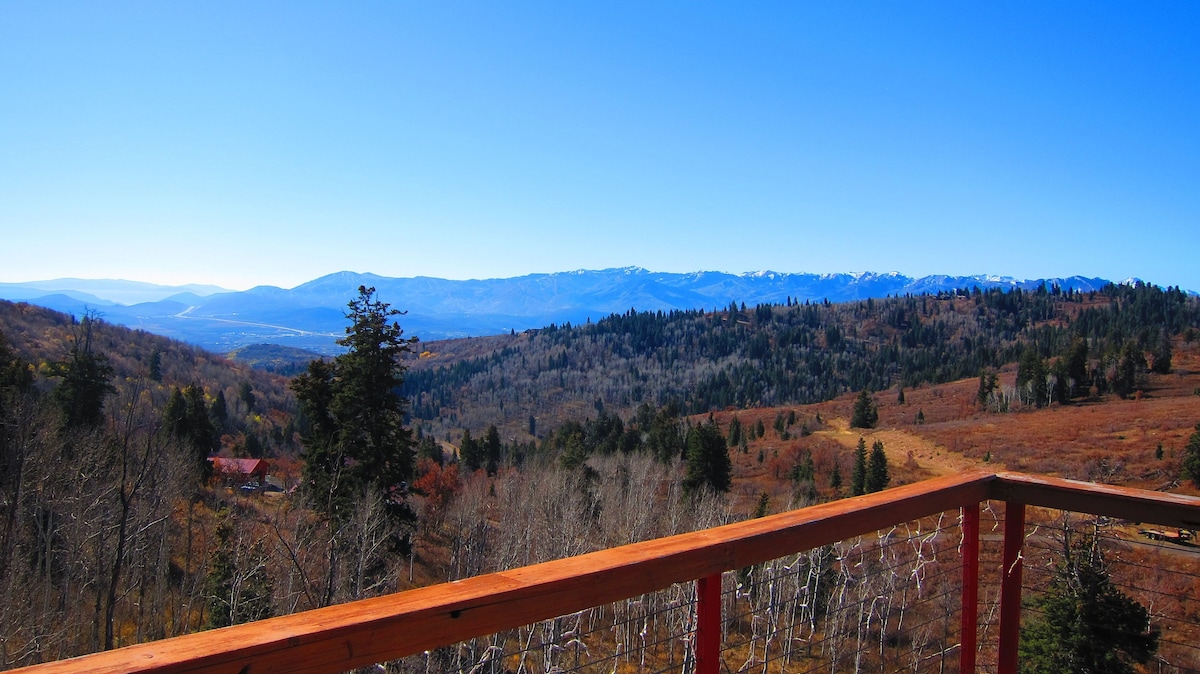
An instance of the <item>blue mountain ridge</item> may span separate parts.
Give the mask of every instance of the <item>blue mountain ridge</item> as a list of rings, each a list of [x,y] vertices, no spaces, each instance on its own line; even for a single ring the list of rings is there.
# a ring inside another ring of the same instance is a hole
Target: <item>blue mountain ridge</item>
[[[1086,292],[1103,288],[1109,280],[1085,277],[1021,280],[1000,276],[931,276],[912,278],[896,273],[808,274],[765,271],[739,274],[718,272],[666,273],[631,267],[536,274],[510,278],[460,281],[425,277],[399,278],[344,271],[320,277],[289,290],[267,285],[238,292],[195,293],[200,286],[155,287],[162,299],[126,305],[96,294],[102,285],[80,281],[81,290],[55,288],[56,292],[38,293],[27,284],[0,284],[0,298],[27,302],[78,315],[91,310],[110,322],[176,338],[220,353],[251,344],[270,343],[336,354],[336,339],[344,334],[346,306],[361,284],[376,288],[379,298],[407,314],[399,320],[407,333],[425,340],[484,335],[544,327],[552,323],[581,323],[630,310],[659,311],[724,308],[731,304],[783,303],[787,300],[841,302],[908,294],[933,293],[968,287],[1034,290],[1043,284]]]

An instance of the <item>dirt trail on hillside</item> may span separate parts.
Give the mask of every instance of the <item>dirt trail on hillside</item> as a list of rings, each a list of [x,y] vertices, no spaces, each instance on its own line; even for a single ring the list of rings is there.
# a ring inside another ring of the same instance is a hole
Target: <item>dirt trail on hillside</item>
[[[882,440],[889,464],[902,465],[907,462],[910,454],[920,467],[932,473],[936,476],[948,475],[968,470],[981,468],[983,464],[951,451],[931,441],[904,430],[890,429],[850,429],[847,419],[839,417],[825,419],[827,429],[813,434],[825,436],[852,450],[856,448],[859,437],[865,438],[868,450],[875,440]]]

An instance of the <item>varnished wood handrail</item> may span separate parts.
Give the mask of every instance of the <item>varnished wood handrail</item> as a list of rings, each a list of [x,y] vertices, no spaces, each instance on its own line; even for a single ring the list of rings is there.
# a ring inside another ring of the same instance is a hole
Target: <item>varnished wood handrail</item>
[[[970,472],[761,518],[380,597],[39,665],[18,671],[28,674],[59,672],[200,672],[249,674],[274,671],[313,672],[340,671],[413,654],[444,645],[662,589],[676,582],[686,582],[773,559],[988,499],[1011,499],[1026,503],[1128,517],[1128,513],[1169,517],[1163,524],[1200,519],[1200,500],[1007,473]],[[1137,505],[1140,499],[1150,504],[1142,510]]]
[[[930,480],[872,494],[701,531],[674,536],[380,597],[49,663],[18,671],[39,672],[201,672],[226,673],[339,671],[418,653],[432,648],[639,595],[837,541],[982,500],[993,477],[982,472]]]
[[[1200,499],[1188,496],[1011,472],[995,473],[996,480],[990,483],[989,498],[1069,511],[1078,512],[1181,528],[1200,529]]]

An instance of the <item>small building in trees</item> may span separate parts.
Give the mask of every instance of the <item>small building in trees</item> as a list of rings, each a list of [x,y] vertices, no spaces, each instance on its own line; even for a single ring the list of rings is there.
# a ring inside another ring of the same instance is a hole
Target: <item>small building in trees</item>
[[[210,457],[209,460],[213,467],[213,472],[221,478],[226,484],[244,484],[251,481],[257,482],[260,487],[265,485],[269,469],[269,463],[263,459],[251,459],[216,457]]]

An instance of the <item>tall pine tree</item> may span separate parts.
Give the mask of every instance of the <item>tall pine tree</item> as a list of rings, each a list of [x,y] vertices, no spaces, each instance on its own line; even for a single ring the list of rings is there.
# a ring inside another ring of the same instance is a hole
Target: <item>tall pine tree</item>
[[[416,339],[406,339],[394,316],[402,314],[377,298],[374,288],[360,286],[357,297],[348,304],[351,324],[346,330],[346,337],[337,341],[348,350],[329,362],[313,361],[306,372],[295,379],[292,385],[309,427],[304,439],[305,477],[313,505],[338,521],[348,515],[365,488],[381,492],[387,512],[398,520],[409,521],[414,517],[405,499],[405,488],[413,476],[414,452],[411,431],[403,426],[407,401],[399,394],[405,370],[400,358]]]
[[[486,470],[488,475],[494,475],[498,472],[502,451],[502,444],[497,427],[493,423],[487,430],[483,443],[484,454],[486,461]]]
[[[683,485],[686,491],[693,493],[705,488],[718,492],[727,492],[731,484],[732,465],[724,438],[714,421],[711,420],[690,430],[687,436],[686,474]]]
[[[856,449],[854,465],[851,478],[851,490],[853,496],[859,496],[866,493],[867,457],[865,439],[861,436]]]
[[[853,428],[873,428],[878,420],[878,410],[868,391],[864,388],[860,392],[855,402],[850,425]]]
[[[174,388],[163,411],[163,429],[170,436],[180,441],[189,449],[200,475],[201,482],[206,482],[211,474],[211,466],[208,460],[209,455],[218,445],[218,435],[209,415],[202,390],[193,383],[182,389]]]
[[[871,493],[883,490],[888,486],[890,479],[887,459],[882,441],[876,440],[872,446],[872,450],[867,461],[865,481],[865,493]]]
[[[70,429],[99,427],[103,421],[103,409],[105,398],[116,389],[109,383],[115,371],[106,356],[95,352],[92,343],[94,329],[100,320],[89,314],[77,325],[68,359],[50,364],[50,376],[61,377],[61,381],[50,396],[61,412],[64,426]]]

